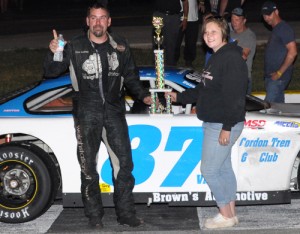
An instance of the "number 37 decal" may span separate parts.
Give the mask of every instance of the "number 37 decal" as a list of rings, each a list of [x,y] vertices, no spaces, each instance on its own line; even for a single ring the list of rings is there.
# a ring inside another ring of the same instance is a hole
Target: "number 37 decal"
[[[160,187],[181,187],[201,160],[201,156],[203,135],[203,131],[202,127],[188,126],[179,126],[173,127],[168,131],[161,132],[161,129],[156,126],[150,125],[131,125],[129,128],[129,132],[131,144],[133,145],[133,141],[138,143],[133,147],[132,145],[132,153],[134,165],[133,175],[134,175],[136,185],[141,184],[148,180],[153,174],[154,168],[157,166],[155,161],[163,162],[165,165],[170,163],[173,151],[175,153],[182,152],[179,158],[167,175],[162,181]],[[112,171],[109,159],[107,159],[104,163],[101,170],[101,178],[106,183],[112,185]],[[169,133],[166,141],[162,141],[165,133]],[[156,160],[159,156],[160,160]],[[164,167],[160,164],[160,168]]]

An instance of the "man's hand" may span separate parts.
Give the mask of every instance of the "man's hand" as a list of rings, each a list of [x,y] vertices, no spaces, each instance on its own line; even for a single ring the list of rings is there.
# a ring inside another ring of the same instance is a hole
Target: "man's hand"
[[[53,39],[50,41],[49,48],[52,52],[53,53],[55,53],[58,47],[57,33],[55,29],[53,29]]]
[[[271,74],[271,79],[275,81],[279,79],[280,79],[281,76],[276,72],[272,73]]]
[[[185,31],[187,27],[187,23],[188,23],[187,19],[183,19],[183,21],[182,21],[180,26],[181,26],[182,31]]]
[[[58,47],[58,35],[55,29],[53,29],[53,38],[50,43],[49,46],[50,50],[54,53],[55,53]],[[65,40],[65,44],[67,43]]]

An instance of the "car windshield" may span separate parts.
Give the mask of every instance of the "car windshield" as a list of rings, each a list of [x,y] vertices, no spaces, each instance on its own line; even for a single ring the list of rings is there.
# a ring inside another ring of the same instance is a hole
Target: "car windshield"
[[[246,111],[250,112],[253,111],[258,111],[268,109],[271,107],[270,103],[263,100],[254,96],[250,95],[246,95]]]

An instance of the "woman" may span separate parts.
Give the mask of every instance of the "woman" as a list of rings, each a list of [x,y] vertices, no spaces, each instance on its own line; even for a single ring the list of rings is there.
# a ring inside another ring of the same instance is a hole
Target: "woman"
[[[166,93],[166,95],[170,95],[173,102],[179,102],[184,104],[196,102],[197,117],[203,121],[204,137],[202,153],[201,171],[215,198],[219,211],[218,215],[213,218],[207,219],[204,224],[206,228],[221,228],[235,226],[238,222],[235,211],[235,204],[237,185],[231,162],[231,151],[232,147],[241,133],[243,129],[245,117],[245,100],[248,78],[247,67],[245,62],[242,57],[242,49],[238,47],[236,42],[228,43],[229,30],[228,25],[225,19],[218,17],[211,17],[204,22],[202,29],[203,38],[208,47],[214,51],[203,71],[201,82],[193,89],[189,89],[182,93]]]

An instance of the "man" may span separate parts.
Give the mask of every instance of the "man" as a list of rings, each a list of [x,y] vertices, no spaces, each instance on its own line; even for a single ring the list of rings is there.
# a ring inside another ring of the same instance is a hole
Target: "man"
[[[220,15],[226,17],[231,11],[232,13],[232,10],[238,7],[242,7],[245,1],[246,0],[221,0],[220,5]]]
[[[193,67],[193,64],[192,64],[196,57],[197,43],[199,28],[198,14],[199,8],[197,0],[188,0],[189,10],[187,25],[186,29],[184,31],[180,30],[179,31],[177,42],[175,57],[177,63],[178,62],[180,55],[181,46],[183,39],[183,37],[185,42],[184,51],[184,55],[185,65],[188,67]],[[184,19],[184,17],[182,17],[182,22]]]
[[[231,16],[231,25],[233,29],[230,33],[230,37],[234,40],[236,40],[239,46],[243,48],[243,55],[242,55],[247,64],[248,70],[248,85],[247,94],[251,94],[252,86],[252,76],[251,78],[253,59],[255,54],[256,48],[256,36],[254,32],[246,26],[246,17],[243,9],[239,7],[233,10]]]
[[[153,14],[154,17],[161,17],[163,20],[162,36],[163,36],[162,48],[164,49],[165,57],[165,64],[168,66],[176,66],[176,59],[175,55],[177,39],[178,38],[179,30],[186,31],[188,16],[188,12],[189,8],[188,4],[188,0],[155,0],[155,10]],[[181,6],[180,1],[182,1],[183,8],[183,12],[181,12]],[[183,21],[180,20],[182,13],[183,15]]]
[[[242,7],[243,3],[244,5],[245,0],[200,0],[200,10],[203,14],[207,12],[212,12],[216,14],[224,17],[227,18],[228,14],[228,12],[231,12],[234,8],[238,7]]]
[[[107,29],[111,24],[110,12],[102,5],[97,3],[88,8],[86,23],[89,29],[86,35],[77,36],[67,44],[64,53],[64,58],[62,62],[54,62],[52,58],[57,46],[57,34],[54,29],[54,38],[49,44],[50,51],[44,62],[45,77],[56,77],[69,68],[75,95],[73,102],[73,113],[78,146],[77,147],[78,159],[81,169],[81,191],[85,214],[89,219],[89,224],[94,228],[103,228],[102,219],[104,213],[99,185],[99,175],[96,168],[97,160],[97,153],[102,140],[108,150],[113,170],[114,193],[113,197],[118,223],[134,227],[139,225],[143,222],[136,217],[133,194],[132,193],[135,181],[132,172],[133,166],[130,141],[128,134],[128,128],[125,117],[124,92],[124,85],[129,91],[146,104],[151,104],[152,100],[149,95],[143,88],[126,40],[116,35],[107,33]]]
[[[293,68],[293,64],[297,55],[297,50],[294,32],[290,25],[285,22],[279,15],[279,11],[275,3],[270,1],[266,1],[262,6],[261,13],[266,23],[272,27],[272,32],[265,49],[264,70],[264,75],[266,91],[266,95],[265,100],[271,102],[284,103],[284,91],[287,87],[292,77]]]

